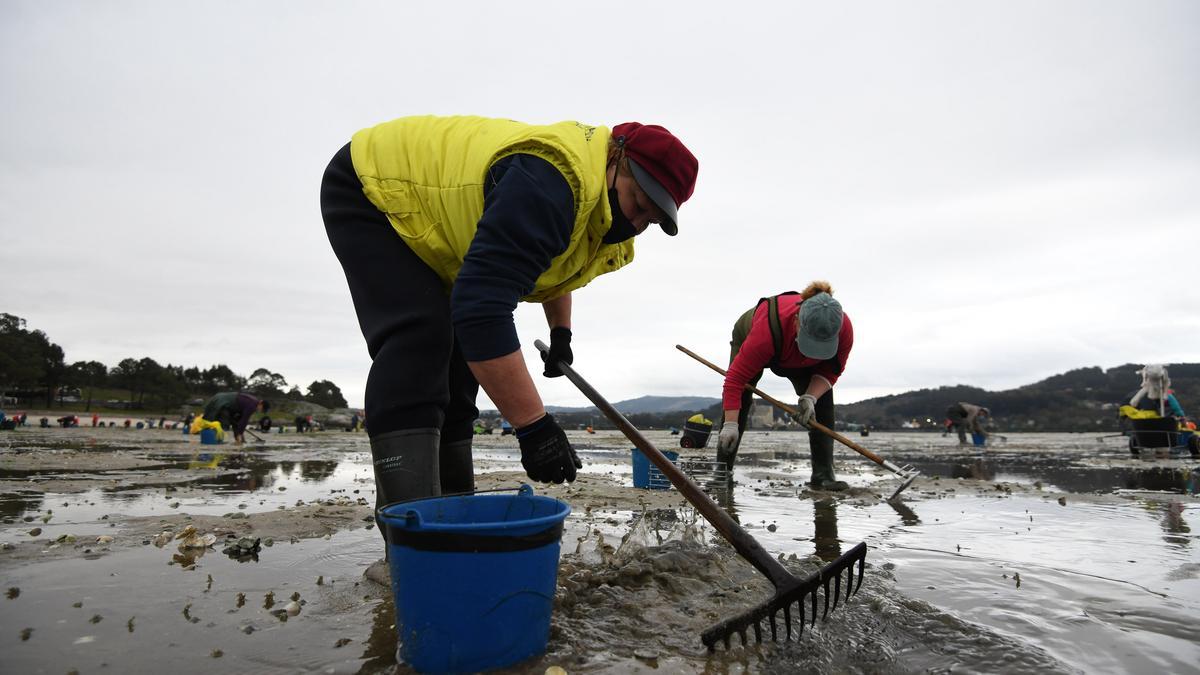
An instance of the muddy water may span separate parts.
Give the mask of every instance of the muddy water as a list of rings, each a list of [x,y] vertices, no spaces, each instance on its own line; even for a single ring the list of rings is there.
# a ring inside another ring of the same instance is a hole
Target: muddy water
[[[794,642],[705,653],[698,631],[769,596],[770,586],[675,498],[640,507],[647,493],[630,489],[629,443],[614,433],[571,434],[587,465],[588,486],[564,494],[574,509],[566,527],[550,646],[546,655],[513,671],[538,673],[555,664],[571,672],[779,672],[820,671],[1187,672],[1200,660],[1200,644],[1190,633],[1200,614],[1200,560],[1194,528],[1200,517],[1191,458],[1133,459],[1120,441],[1075,434],[1012,435],[987,449],[964,448],[938,435],[880,434],[855,439],[898,463],[915,465],[923,474],[897,504],[880,500],[894,489],[894,478],[850,452],[837,451],[838,472],[854,488],[847,494],[813,493],[802,486],[809,469],[804,436],[753,431],[746,439],[733,490],[713,488],[713,495],[765,548],[804,575],[862,540],[870,547],[865,581],[856,596]],[[15,547],[1,552],[0,672],[145,672],[167,668],[180,672],[391,672],[396,647],[389,590],[362,578],[363,569],[382,554],[379,533],[362,522],[322,536],[280,536],[254,560],[239,562],[209,548],[187,569],[174,559],[175,549],[127,541],[135,517],[158,519],[300,513],[299,504],[337,497],[374,501],[364,436],[338,433],[269,437],[266,446],[205,448],[166,432],[38,430],[0,436],[0,542]],[[475,445],[480,480],[510,484],[520,468],[514,440],[483,435]],[[297,592],[302,603],[298,615],[276,616]],[[666,450],[678,442],[663,431],[648,436]],[[112,545],[89,544],[102,534],[117,537]],[[53,542],[70,533],[76,544]]]

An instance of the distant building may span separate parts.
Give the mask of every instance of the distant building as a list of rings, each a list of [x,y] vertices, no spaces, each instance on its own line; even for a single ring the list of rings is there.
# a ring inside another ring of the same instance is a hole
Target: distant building
[[[748,421],[748,428],[755,429],[771,429],[774,425],[773,406],[763,401],[758,400],[754,400],[751,405],[751,412]]]

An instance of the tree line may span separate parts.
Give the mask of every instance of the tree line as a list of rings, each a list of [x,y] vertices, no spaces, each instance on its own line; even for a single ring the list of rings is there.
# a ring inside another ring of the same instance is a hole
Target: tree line
[[[940,428],[947,406],[961,400],[985,406],[991,410],[994,422],[999,429],[1019,431],[1114,431],[1120,428],[1118,409],[1140,388],[1141,378],[1137,372],[1143,364],[1126,364],[1106,369],[1091,367],[1074,369],[1031,384],[1004,391],[990,391],[963,385],[924,389],[870,399],[836,407],[839,420],[863,424],[875,429],[898,429],[910,425],[928,428]],[[1167,365],[1175,395],[1187,412],[1194,414],[1200,405],[1200,364],[1176,363]]]
[[[329,380],[314,380],[303,393],[298,386],[289,384],[282,374],[259,367],[246,378],[222,363],[205,368],[160,363],[149,357],[123,359],[111,368],[95,360],[67,362],[64,350],[40,330],[29,330],[25,319],[8,313],[0,313],[0,396],[30,403],[44,401],[46,408],[84,405],[87,411],[105,402],[98,399],[116,390],[129,395],[122,407],[170,412],[195,400],[223,391],[247,391],[266,399],[304,401],[330,408],[346,408],[347,403],[339,387]]]

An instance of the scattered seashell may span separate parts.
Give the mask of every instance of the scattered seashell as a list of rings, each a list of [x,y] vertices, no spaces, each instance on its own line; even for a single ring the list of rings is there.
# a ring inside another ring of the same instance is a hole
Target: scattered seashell
[[[20,596],[20,589],[17,587],[10,587],[7,591],[6,595],[8,599],[14,599]]]
[[[284,611],[290,616],[297,616],[301,610],[301,606],[299,602],[294,600],[285,605]]]
[[[95,624],[99,623],[103,618],[101,615],[97,614],[92,616],[89,620],[90,623]]]
[[[96,538],[96,543],[101,544],[106,544],[111,543],[116,539],[112,536],[108,535],[101,535]]]
[[[182,540],[178,547],[182,551],[189,549],[202,549],[214,545],[217,539],[216,535],[211,533],[203,534],[194,533],[194,528],[192,533]]]
[[[211,656],[214,658],[219,658],[223,656],[223,651],[219,649],[215,649],[211,652]]]
[[[194,525],[189,525],[174,537],[177,540],[184,539],[193,535],[196,534],[197,531]]]
[[[20,639],[23,641],[27,641],[31,636],[33,632],[33,628],[23,628],[20,634]]]
[[[42,529],[35,527],[28,532],[29,536],[36,537],[42,533]]]
[[[335,643],[334,648],[340,648],[348,644],[354,640],[347,638],[339,638]]]

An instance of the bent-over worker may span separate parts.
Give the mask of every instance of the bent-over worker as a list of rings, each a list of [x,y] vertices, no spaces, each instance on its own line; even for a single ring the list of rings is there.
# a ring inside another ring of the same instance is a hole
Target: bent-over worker
[[[321,188],[322,213],[329,239],[344,271],[372,363],[364,396],[379,504],[473,489],[472,436],[480,385],[516,430],[524,469],[532,480],[558,483],[574,480],[581,463],[562,428],[545,410],[522,355],[512,314],[520,300],[542,304],[550,331],[550,354],[543,375],[561,376],[557,362],[572,363],[571,292],[633,260],[633,238],[654,224],[675,236],[678,207],[691,196],[698,168],[696,159],[675,136],[662,127],[627,122],[610,129],[571,121],[539,126],[501,119],[426,116],[401,118],[357,132],[328,165]]]
[[[831,429],[834,425],[833,387],[842,373],[853,345],[853,327],[839,302],[832,297],[832,290],[827,281],[814,281],[800,293],[791,292],[760,299],[756,306],[740,316],[732,331],[730,363],[723,388],[724,421],[718,439],[718,460],[725,462],[732,474],[741,438],[746,430],[753,395],[744,385],[756,385],[766,368],[790,381],[799,398],[797,421],[806,426],[814,420]],[[833,466],[833,438],[822,432],[810,429],[809,440],[812,469],[810,485],[817,490],[845,490],[848,484],[835,478]]]

